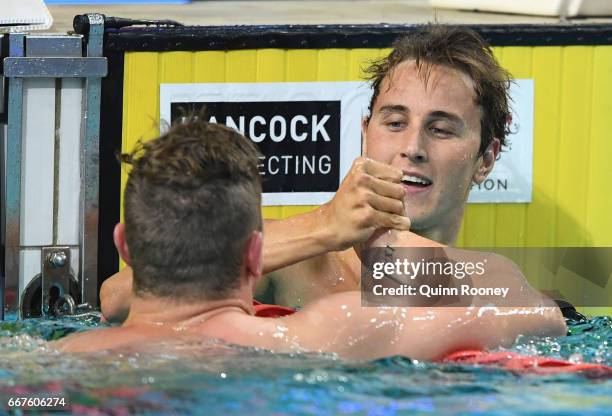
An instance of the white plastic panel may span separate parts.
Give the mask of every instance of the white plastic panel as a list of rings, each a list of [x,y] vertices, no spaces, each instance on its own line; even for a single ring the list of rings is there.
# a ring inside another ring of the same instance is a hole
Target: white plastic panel
[[[567,15],[570,16],[610,16],[612,13],[612,2],[609,0],[571,0],[567,6]]]
[[[80,159],[80,142],[83,84],[81,79],[62,79],[61,90],[61,102],[59,136],[59,155],[58,178],[57,245],[79,245],[79,239]]]
[[[23,135],[22,160],[22,183],[21,220],[20,233],[22,246],[39,246],[52,244],[53,236],[54,158],[55,123],[55,80],[46,78],[24,80]]]
[[[38,248],[33,248],[31,249],[22,249],[20,252],[20,264],[19,291],[21,295],[29,283],[34,277],[41,273],[41,250]]]
[[[488,11],[502,13],[515,13],[532,15],[555,16],[603,16],[612,14],[612,2],[609,0],[540,0],[536,1],[530,0],[516,0],[503,2],[498,0],[429,0],[431,7],[454,8],[468,10]]]
[[[33,30],[48,29],[52,26],[53,19],[43,0],[1,0],[2,6],[2,13],[0,13],[0,33],[29,31]]]

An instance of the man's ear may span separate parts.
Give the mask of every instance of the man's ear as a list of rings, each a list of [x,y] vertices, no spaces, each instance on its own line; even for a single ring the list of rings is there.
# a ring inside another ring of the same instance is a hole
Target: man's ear
[[[367,130],[370,119],[370,117],[368,116],[363,116],[361,122],[361,129],[362,151],[361,155],[365,157],[367,157]]]
[[[124,261],[127,265],[131,266],[131,258],[128,245],[125,236],[125,223],[119,223],[115,226],[113,235],[114,243],[120,256]]]
[[[254,230],[245,245],[245,251],[244,256],[247,275],[252,276],[259,280],[262,274],[263,260],[262,256],[263,252],[263,236],[262,231]]]
[[[483,182],[486,178],[493,168],[500,151],[500,142],[498,138],[494,138],[485,151],[483,155],[479,157],[478,162],[478,166],[473,176],[473,183],[479,184]]]

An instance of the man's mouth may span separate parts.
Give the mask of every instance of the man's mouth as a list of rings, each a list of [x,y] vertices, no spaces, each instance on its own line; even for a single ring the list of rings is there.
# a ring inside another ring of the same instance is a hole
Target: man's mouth
[[[401,181],[403,184],[412,189],[423,189],[428,187],[432,185],[432,181],[422,176],[413,174],[404,174]]]

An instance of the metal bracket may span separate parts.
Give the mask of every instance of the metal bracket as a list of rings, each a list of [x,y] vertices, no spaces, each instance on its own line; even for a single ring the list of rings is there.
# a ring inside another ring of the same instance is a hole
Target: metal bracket
[[[70,269],[70,247],[43,247],[41,255],[42,275],[42,311],[43,315],[61,315],[74,313],[76,303],[70,293],[71,276]]]
[[[107,75],[107,59],[103,57],[87,57],[83,58],[67,57],[8,57],[4,59],[4,75],[9,78],[16,77],[22,78],[35,77],[65,78],[74,77],[103,77]]]

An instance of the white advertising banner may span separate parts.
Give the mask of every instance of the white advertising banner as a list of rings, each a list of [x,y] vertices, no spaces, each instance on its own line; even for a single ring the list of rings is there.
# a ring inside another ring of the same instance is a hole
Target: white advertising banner
[[[368,84],[363,82],[305,82],[301,83],[217,83],[195,84],[162,84],[160,88],[160,119],[163,126],[191,111],[199,111],[204,107],[208,121],[222,123],[238,130],[257,144],[262,154],[259,166],[263,181],[263,205],[318,205],[330,200],[356,157],[361,154],[361,137],[360,126],[362,117],[368,114],[368,107],[371,91]],[[533,80],[519,80],[512,90],[514,134],[510,136],[511,150],[503,153],[492,174],[480,187],[474,186],[470,193],[469,202],[530,202],[532,179]]]
[[[370,92],[369,86],[361,82],[307,82],[303,83],[222,83],[200,84],[162,84],[160,92],[160,114],[162,125],[181,116],[181,111],[198,110],[204,106],[207,120],[225,124],[238,130],[257,144],[262,154],[259,169],[262,176],[263,194],[263,205],[320,205],[330,200],[355,159],[361,152],[360,120],[367,114]]]

